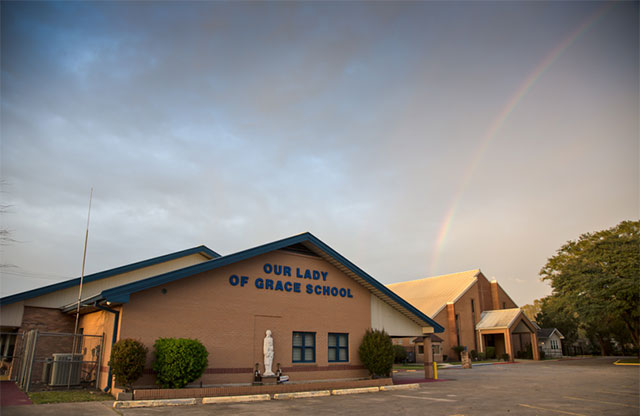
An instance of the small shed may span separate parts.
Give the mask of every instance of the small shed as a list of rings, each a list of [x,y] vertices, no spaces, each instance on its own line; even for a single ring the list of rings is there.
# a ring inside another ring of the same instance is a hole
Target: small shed
[[[540,350],[544,352],[546,358],[562,358],[562,341],[564,337],[557,328],[542,328],[537,331],[538,338]]]

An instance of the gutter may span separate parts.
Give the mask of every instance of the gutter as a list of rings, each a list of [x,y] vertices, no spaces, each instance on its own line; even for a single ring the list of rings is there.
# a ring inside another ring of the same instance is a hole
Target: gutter
[[[116,343],[117,339],[117,333],[119,322],[119,311],[113,309],[105,306],[100,305],[96,301],[93,306],[104,311],[109,312],[114,314],[114,325],[112,339],[112,346]],[[107,385],[103,390],[105,392],[110,392],[112,385],[112,370],[110,365],[109,365]]]

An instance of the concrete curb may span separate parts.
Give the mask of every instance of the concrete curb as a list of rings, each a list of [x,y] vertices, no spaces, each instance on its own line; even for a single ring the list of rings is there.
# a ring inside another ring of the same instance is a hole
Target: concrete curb
[[[149,407],[172,406],[193,405],[197,404],[197,400],[194,398],[189,399],[171,399],[149,400],[118,401],[113,402],[113,408],[120,409],[132,408]]]
[[[405,384],[395,385],[383,386],[379,387],[380,391],[385,391],[402,390],[406,390],[419,389],[420,385],[417,383],[414,383],[410,384]]]
[[[368,387],[344,389],[299,392],[285,393],[278,393],[273,395],[273,400],[287,400],[301,398],[326,397],[333,395],[337,396],[343,395],[378,392],[381,391],[408,390],[421,388],[417,382],[412,384],[392,385],[377,387]],[[113,408],[120,409],[151,407],[195,405],[199,403],[196,398],[190,398],[188,399],[169,399],[147,400],[117,401],[113,401]],[[256,395],[227,396],[213,397],[206,397],[202,399],[202,404],[211,404],[234,403],[263,401],[267,401],[272,399],[269,394],[260,394]]]
[[[312,391],[302,392],[282,393],[274,394],[273,397],[274,400],[287,400],[299,398],[325,397],[331,395],[331,392],[328,390],[324,390],[322,391]]]
[[[202,399],[202,403],[205,404],[231,403],[249,402],[262,401],[267,401],[271,399],[269,394],[260,394],[256,395],[252,395],[230,396],[210,397],[206,397]]]
[[[380,387],[365,387],[363,388],[339,389],[333,390],[331,392],[332,395],[343,395],[354,394],[367,393],[376,392],[380,391]]]
[[[621,360],[617,360],[612,364],[616,365],[629,366],[640,366],[640,363],[626,363],[618,362]]]

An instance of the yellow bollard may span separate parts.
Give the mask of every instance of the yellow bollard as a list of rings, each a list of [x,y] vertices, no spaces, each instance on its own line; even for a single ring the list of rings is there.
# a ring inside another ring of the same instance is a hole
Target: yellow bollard
[[[433,364],[433,368],[434,378],[436,380],[438,379],[437,372],[437,364],[434,360]]]

